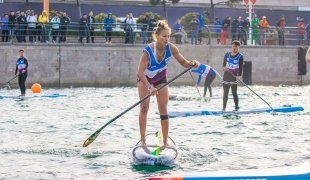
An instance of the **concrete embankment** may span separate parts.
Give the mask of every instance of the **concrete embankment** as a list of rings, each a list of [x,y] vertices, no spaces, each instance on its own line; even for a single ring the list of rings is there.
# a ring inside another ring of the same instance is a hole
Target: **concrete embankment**
[[[80,87],[84,86],[95,87],[128,86],[136,86],[136,75],[139,59],[142,53],[144,46],[140,45],[127,45],[114,44],[110,45],[98,44],[95,45],[91,44],[52,44],[38,43],[36,44],[0,44],[0,60],[1,66],[0,77],[0,83],[4,84],[14,76],[15,68],[15,61],[18,57],[18,49],[25,49],[25,56],[29,61],[29,72],[27,82],[27,87],[31,87],[32,83],[39,83],[44,87],[64,88],[67,87]],[[244,56],[244,61],[252,61],[252,81],[253,85],[271,85],[276,86],[280,84],[291,85],[296,85],[309,84],[310,80],[308,75],[302,76],[298,75],[298,47],[254,46],[241,47],[241,52]],[[196,59],[203,63],[208,64],[222,74],[222,63],[225,53],[231,50],[230,46],[218,46],[196,45],[185,44],[177,46],[184,57],[190,60]],[[173,57],[169,62],[168,73],[168,79],[172,78],[184,70]],[[175,80],[171,85],[194,85],[189,73],[187,73]],[[213,85],[221,85],[220,79],[216,78]],[[11,87],[18,87],[17,80],[11,82]],[[194,75],[195,79],[198,76]]]

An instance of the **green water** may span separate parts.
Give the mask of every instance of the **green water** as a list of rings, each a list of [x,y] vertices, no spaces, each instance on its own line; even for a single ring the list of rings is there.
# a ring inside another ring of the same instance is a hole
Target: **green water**
[[[173,167],[154,167],[133,165],[131,158],[131,150],[139,139],[139,131],[138,122],[139,106],[133,109],[105,128],[97,139],[87,148],[82,148],[83,142],[93,133],[110,120],[134,104],[139,101],[136,88],[92,88],[44,89],[42,94],[65,93],[69,97],[51,98],[9,99],[0,99],[0,179],[142,179],[146,179],[151,176],[192,172],[201,172],[217,170],[249,169],[290,166],[309,161],[310,140],[309,101],[309,86],[299,87],[278,87],[252,86],[251,88],[255,91],[274,107],[281,106],[285,104],[302,105],[306,111],[293,113],[272,115],[267,113],[236,116],[203,116],[170,118],[170,137],[177,143],[181,154]],[[193,101],[169,101],[169,110],[205,108],[203,109],[222,109],[222,99],[214,99],[207,102]],[[245,87],[238,87],[240,96],[248,98],[240,99],[240,108],[251,108],[266,107],[268,106]],[[155,113],[157,109],[156,100],[152,96],[148,119],[147,132],[156,132],[160,127],[159,117]],[[186,94],[197,98],[198,94],[194,87],[170,87],[170,94]],[[2,89],[0,95],[18,95],[19,91],[15,89],[10,91]],[[222,87],[213,87],[214,95],[222,95]],[[227,110],[233,110],[233,100],[229,98]]]

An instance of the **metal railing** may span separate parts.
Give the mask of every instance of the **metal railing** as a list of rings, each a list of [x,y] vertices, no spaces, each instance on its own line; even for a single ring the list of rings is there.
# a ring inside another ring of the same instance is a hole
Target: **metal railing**
[[[35,28],[29,28],[28,23],[20,24],[16,23],[13,30],[14,32],[12,36],[17,38],[15,41],[22,42],[26,41],[35,42],[54,42],[83,43],[83,39],[85,38],[87,43],[106,43],[107,34],[106,33],[108,28],[112,28],[110,37],[114,43],[143,44],[146,38],[146,44],[153,41],[151,33],[153,32],[146,24],[130,24],[118,23],[110,24],[96,23],[92,24],[92,29],[89,28],[89,24],[80,24],[76,22],[71,22],[70,24],[64,25],[60,24],[58,29],[53,28],[55,24],[51,23],[46,24],[42,23],[37,23]],[[261,29],[245,28],[240,26],[233,28],[229,27],[227,33],[224,37],[229,43],[233,38],[239,40],[244,45],[277,45],[281,46],[286,45],[296,45],[305,46],[310,45],[310,30],[305,29],[302,31],[296,27],[287,27],[283,28],[276,26],[271,26],[263,30]],[[223,34],[221,26],[211,25],[205,25],[198,35],[199,39],[202,39],[203,44],[210,45],[222,44]],[[5,42],[10,40],[9,29],[3,29],[3,23],[0,21],[0,41]],[[189,43],[191,43],[192,30],[186,30],[186,31]],[[174,42],[174,38],[172,33],[171,42]],[[146,28],[146,31],[142,32],[141,28]],[[28,36],[28,40],[24,39]],[[299,34],[302,32],[306,34]]]

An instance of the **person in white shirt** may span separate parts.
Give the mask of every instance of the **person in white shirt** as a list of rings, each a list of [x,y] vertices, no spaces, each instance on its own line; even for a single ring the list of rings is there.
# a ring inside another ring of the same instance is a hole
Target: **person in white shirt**
[[[34,10],[32,10],[31,9],[30,14],[27,18],[28,19],[26,19],[28,23],[29,37],[29,42],[33,43],[34,35],[35,35],[35,31],[36,27],[37,19],[34,14]]]

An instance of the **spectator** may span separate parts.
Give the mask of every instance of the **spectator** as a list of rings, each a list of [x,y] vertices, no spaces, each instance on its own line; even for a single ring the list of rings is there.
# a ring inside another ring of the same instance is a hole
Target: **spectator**
[[[243,40],[243,44],[246,45],[247,45],[247,39],[248,39],[247,35],[249,31],[248,32],[250,25],[250,19],[248,16],[245,21],[242,23],[242,27],[243,27],[241,31],[241,44]]]
[[[276,26],[280,27],[282,30],[284,34],[286,24],[284,15],[283,14],[280,20],[276,22]],[[282,34],[278,29],[278,35],[279,45],[283,45],[282,44],[284,45],[284,42],[282,40],[285,38],[281,36],[283,35]]]
[[[240,18],[238,15],[232,23],[231,28],[232,37],[232,41],[237,40],[238,40],[238,30]]]
[[[128,23],[126,24],[129,24],[133,31],[134,28],[135,29],[134,25],[136,24],[135,20],[133,18],[133,14],[131,13],[129,13],[129,17],[126,22]],[[130,33],[129,35],[128,33],[129,39],[130,44],[132,42],[133,44],[133,35],[132,33],[130,37]]]
[[[86,35],[86,29],[87,19],[87,15],[85,14],[83,14],[82,18],[79,19],[79,30],[80,36],[79,43],[83,43],[83,39]]]
[[[230,27],[230,21],[231,17],[229,16],[227,16],[226,19],[224,19],[222,23],[221,36],[221,43],[222,45],[226,45],[226,40],[228,32],[228,28]]]
[[[221,22],[217,16],[214,21],[215,31],[215,36],[217,39],[217,44],[221,44],[220,38],[221,34],[221,32],[222,20]]]
[[[254,45],[258,45],[258,41],[259,27],[259,23],[260,25],[259,19],[258,19],[256,14],[254,14],[251,25],[252,25],[252,44]]]
[[[306,27],[304,23],[304,19],[302,18],[301,17],[300,21],[297,26],[298,28],[299,37],[298,40],[299,41],[298,45],[304,45],[304,37],[306,33],[305,31]]]
[[[241,34],[243,29],[242,24],[243,26],[244,21],[243,21],[241,16],[239,16],[239,20],[238,33],[237,31],[238,35],[238,40],[241,44],[243,43],[239,41],[241,41],[241,37],[242,35]]]
[[[49,19],[47,15],[47,11],[45,10],[43,10],[41,15],[39,16],[38,20],[39,24],[39,28],[43,29],[42,28],[40,23],[43,23],[41,24],[45,25],[46,29],[46,33],[48,34],[48,29],[47,31],[48,26],[47,28],[49,21]],[[40,36],[42,34],[42,30],[40,31],[39,31],[38,35]],[[46,36],[46,42],[48,42],[48,36]]]
[[[260,22],[260,30],[259,28],[260,34],[260,43],[261,45],[265,45],[267,44],[266,41],[266,31],[268,27],[269,29],[269,24],[266,20],[266,16],[263,16],[261,21]]]
[[[94,26],[95,20],[95,18],[93,16],[93,12],[91,11],[90,10],[89,15],[87,18],[87,22],[90,33],[92,43],[94,43],[94,28],[95,24]]]
[[[148,43],[151,43],[153,40],[152,34],[153,34],[154,29],[157,25],[157,21],[154,16],[154,14],[151,14],[150,17],[148,24],[149,27],[148,32]]]
[[[39,31],[40,28],[38,23],[36,23],[36,27],[34,33],[34,43],[38,42],[37,41],[37,38],[36,38],[38,34],[38,41],[40,41],[40,37],[39,33],[40,29]],[[38,21],[38,16],[39,15],[35,14],[35,17]]]
[[[11,11],[9,17],[8,28],[9,26],[9,41],[12,42],[13,40],[14,31],[16,22],[16,17],[14,11]]]
[[[147,42],[147,31],[148,19],[147,21],[146,16],[143,12],[142,17],[141,24],[142,24],[141,28],[141,32],[143,39],[143,44],[146,44]]]
[[[67,12],[64,12],[62,18],[60,20],[60,42],[66,43],[66,37],[68,26],[68,25],[70,22],[70,20],[66,13]]]
[[[180,20],[179,18],[176,22],[175,27],[174,25],[174,29],[176,33],[173,35],[180,35],[181,37],[181,44],[185,43],[189,43],[187,41],[187,35],[186,31],[185,31],[183,26],[182,25],[181,23],[180,25]]]
[[[18,30],[19,32],[17,38],[18,42],[23,42],[26,32],[27,22],[24,12],[25,11],[21,11],[21,13],[19,17],[17,18],[18,26]]]
[[[111,40],[112,32],[112,26],[114,23],[114,21],[112,17],[112,13],[110,11],[108,14],[108,17],[104,19],[103,25],[104,25],[106,32],[106,44],[112,44]]]
[[[14,34],[12,35],[14,35],[13,40],[14,38],[15,36],[17,41],[17,37],[19,32],[17,19],[20,15],[20,11],[16,11],[15,16],[16,17]]]
[[[29,37],[29,42],[33,43],[34,41],[35,30],[36,26],[37,20],[34,14],[34,10],[32,10],[31,9],[30,14],[27,18],[28,26],[29,33],[28,31]]]
[[[29,9],[27,10],[26,11],[25,15],[26,21],[29,15],[30,17],[30,13],[31,14]],[[25,31],[25,35],[23,41],[26,42],[26,31],[28,28],[28,22],[25,23],[27,24],[25,28],[26,30]]]
[[[198,31],[200,22],[199,21],[196,17],[195,14],[192,18],[190,25],[191,25],[191,42],[192,46],[194,43],[194,39],[195,41],[195,45],[197,45],[198,35]]]
[[[202,41],[203,32],[204,22],[201,14],[198,14],[199,25],[198,38],[198,45],[201,45]]]
[[[59,32],[60,18],[58,13],[56,13],[55,17],[51,19],[52,28],[53,40],[52,42],[55,43],[57,39],[58,36],[58,40],[60,44]]]
[[[129,38],[130,34],[129,29],[127,25],[127,21],[129,17],[129,13],[126,13],[126,17],[124,21],[123,20],[124,26],[124,30],[126,34],[125,35],[125,44],[129,43]]]
[[[9,32],[8,21],[9,23],[9,18],[8,14],[4,14],[4,16],[1,20],[2,28],[2,42],[8,42]]]
[[[307,33],[307,43],[309,47],[310,45],[310,19],[309,22],[306,27]]]

